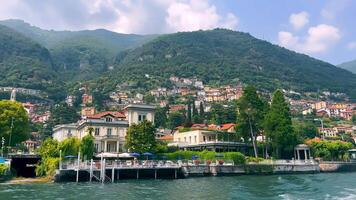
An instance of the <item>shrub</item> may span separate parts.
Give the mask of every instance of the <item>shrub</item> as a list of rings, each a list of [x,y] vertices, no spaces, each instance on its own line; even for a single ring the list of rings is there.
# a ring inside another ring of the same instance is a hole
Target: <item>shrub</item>
[[[55,170],[58,169],[59,163],[60,158],[46,158],[41,161],[41,162],[36,168],[36,175],[39,176],[53,176],[55,174]]]
[[[253,157],[246,157],[246,161],[249,162],[253,162],[258,163],[264,160],[263,158],[257,157],[259,158]]]
[[[8,166],[4,164],[0,164],[0,175],[5,175],[8,170]]]
[[[227,160],[231,160],[235,163],[233,164],[245,164],[246,160],[245,161],[245,157],[242,153],[238,152],[227,152],[224,154],[224,158]]]

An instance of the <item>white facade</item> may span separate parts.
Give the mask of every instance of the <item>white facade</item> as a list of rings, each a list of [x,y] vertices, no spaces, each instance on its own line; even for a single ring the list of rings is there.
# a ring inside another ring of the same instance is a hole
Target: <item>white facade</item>
[[[149,121],[154,122],[154,106],[139,104],[129,104],[125,109],[125,113],[121,112],[106,112],[98,113],[94,115],[86,117],[79,121],[75,124],[69,124],[59,125],[54,128],[53,138],[59,141],[62,141],[70,137],[76,137],[79,139],[81,139],[90,133],[94,136],[94,144],[96,152],[107,152],[116,153],[125,151],[124,147],[126,134],[128,127],[132,124],[137,124],[145,120]]]
[[[70,137],[77,137],[77,125],[74,123],[70,124],[64,124],[58,125],[53,128],[53,136],[52,134],[53,139],[54,139],[60,142]]]

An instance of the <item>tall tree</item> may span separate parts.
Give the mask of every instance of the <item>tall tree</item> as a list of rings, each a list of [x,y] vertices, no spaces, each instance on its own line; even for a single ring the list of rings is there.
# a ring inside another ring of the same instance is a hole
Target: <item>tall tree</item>
[[[90,159],[93,157],[94,153],[94,138],[91,134],[87,134],[89,135],[84,136],[81,141],[80,144],[80,151],[83,156],[83,158]]]
[[[204,109],[203,102],[200,102],[199,109],[199,113],[201,118],[204,119],[205,118],[205,114]]]
[[[175,111],[177,112],[174,112],[170,113],[168,119],[168,124],[167,122],[168,128],[170,128],[172,130],[176,128],[178,126],[182,125],[184,123],[185,119],[184,113],[183,115],[182,113]]]
[[[126,139],[126,147],[129,151],[134,152],[142,153],[155,151],[157,144],[155,137],[155,129],[152,123],[146,120],[144,120],[144,121],[138,124],[134,124],[129,127],[127,132]]]
[[[11,101],[7,100],[2,100],[4,101],[0,101],[0,138],[4,137],[6,145],[13,146],[29,138],[29,121],[27,113],[21,104],[21,103]]]
[[[192,112],[191,103],[192,102],[188,101],[187,110],[187,115],[186,120],[184,124],[185,127],[190,127],[192,124]]]
[[[167,121],[167,108],[165,107],[163,108],[156,108],[155,112],[155,116],[153,117],[155,117],[154,121],[155,123],[155,127],[166,127]]]
[[[255,157],[258,157],[256,143],[257,134],[261,132],[263,125],[264,116],[266,111],[266,104],[260,97],[257,93],[255,87],[251,86],[247,86],[244,90],[242,96],[237,103],[238,107],[238,114],[237,121],[238,127],[237,131],[239,136],[243,138],[245,142],[251,141],[253,145]]]
[[[266,135],[266,137],[270,139],[272,146],[273,151],[273,155],[278,158],[283,158],[290,159],[293,154],[294,145],[298,144],[298,139],[297,135],[293,129],[292,124],[291,115],[288,104],[285,100],[283,93],[279,90],[276,90],[273,95],[272,103],[268,112],[265,117],[264,128]]]

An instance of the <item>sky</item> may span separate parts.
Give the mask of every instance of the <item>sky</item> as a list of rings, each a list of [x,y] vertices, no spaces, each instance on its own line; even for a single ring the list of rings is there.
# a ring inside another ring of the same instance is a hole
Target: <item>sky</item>
[[[213,29],[218,27],[247,32],[256,37],[304,54],[335,64],[356,59],[356,1],[352,0],[0,0],[0,20],[11,19],[21,19],[35,26],[46,29],[61,30],[78,30],[103,28],[120,33],[153,34],[172,33],[180,31],[188,31]]]

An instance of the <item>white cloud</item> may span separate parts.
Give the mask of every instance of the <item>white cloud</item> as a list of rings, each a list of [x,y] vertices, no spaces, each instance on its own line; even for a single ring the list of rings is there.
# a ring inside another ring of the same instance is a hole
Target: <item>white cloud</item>
[[[215,6],[208,3],[208,1],[196,0],[189,0],[191,1],[181,2],[177,1],[170,4],[167,10],[168,16],[167,14],[166,20],[168,27],[173,31],[189,31],[201,29],[210,29],[218,27],[218,26],[226,28],[235,29],[238,21],[236,16],[230,13],[225,17],[218,14]]]
[[[49,29],[61,30],[66,29],[74,30],[104,28],[115,31],[125,33],[138,33],[142,34],[161,33],[179,31],[189,31],[201,29],[210,29],[220,27],[235,29],[238,23],[238,17],[231,13],[225,14],[221,14],[213,2],[206,0],[149,0],[93,0],[89,1],[85,0],[63,0],[59,1],[55,0],[49,0],[45,1],[39,0],[13,0],[9,1],[1,1],[0,12],[0,19],[17,18],[22,19],[34,25]]]
[[[284,46],[284,47],[288,48],[305,53],[321,53],[326,51],[336,42],[341,38],[341,35],[339,29],[333,26],[324,24],[320,24],[313,27],[308,28],[308,34],[302,39],[296,36],[289,32],[282,31],[278,33],[278,38],[280,45]]]
[[[299,13],[294,13],[290,15],[289,20],[290,24],[292,25],[295,30],[298,30],[302,28],[309,23],[309,14],[307,12],[303,11]]]
[[[351,42],[347,44],[347,48],[350,50],[352,50],[356,49],[356,42]]]

